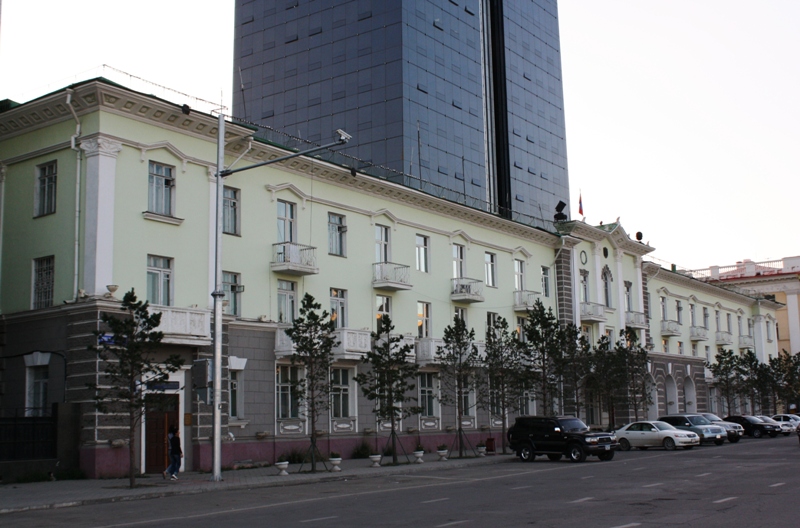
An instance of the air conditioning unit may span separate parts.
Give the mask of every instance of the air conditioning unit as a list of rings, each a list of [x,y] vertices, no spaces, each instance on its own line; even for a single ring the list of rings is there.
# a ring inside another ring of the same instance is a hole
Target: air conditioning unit
[[[245,291],[245,289],[244,285],[239,284],[235,284],[231,286],[231,291],[235,293],[241,293]]]
[[[342,233],[346,233],[348,229],[346,225],[342,225],[338,227],[339,232]]]

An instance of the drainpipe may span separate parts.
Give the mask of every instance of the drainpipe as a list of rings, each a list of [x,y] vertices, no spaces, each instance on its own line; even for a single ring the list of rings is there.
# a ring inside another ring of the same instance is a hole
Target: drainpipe
[[[0,277],[2,277],[2,267],[3,245],[3,230],[4,208],[4,195],[5,179],[7,167],[0,161]],[[0,314],[2,314],[2,306],[0,306]]]
[[[81,209],[80,205],[81,183],[81,174],[82,156],[78,140],[81,134],[81,124],[77,115],[71,103],[73,93],[73,89],[66,89],[67,98],[66,104],[76,122],[76,130],[70,139],[70,146],[72,150],[76,152],[76,173],[75,196],[74,244],[74,267],[73,290],[75,296],[71,302],[76,302],[79,297],[79,262],[80,240],[80,219]]]

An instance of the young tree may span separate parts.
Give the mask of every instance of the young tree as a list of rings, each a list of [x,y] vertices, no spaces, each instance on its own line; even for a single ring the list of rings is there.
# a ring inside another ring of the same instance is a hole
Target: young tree
[[[706,366],[712,373],[714,377],[714,385],[717,389],[724,400],[726,405],[726,412],[731,415],[734,411],[735,399],[739,391],[740,383],[740,378],[737,359],[731,350],[725,350],[720,348],[717,353],[715,359],[715,363],[707,362]]]
[[[340,344],[334,339],[335,323],[327,311],[317,312],[321,307],[310,294],[306,293],[302,300],[298,316],[291,327],[285,330],[295,346],[291,359],[292,365],[301,367],[303,373],[296,379],[291,380],[291,392],[304,412],[310,427],[310,448],[312,472],[316,472],[317,454],[321,455],[317,447],[317,420],[329,411],[331,400],[331,368],[333,361],[333,348]]]
[[[737,358],[737,365],[741,382],[741,394],[749,399],[753,410],[753,414],[756,414],[756,409],[760,409],[761,414],[769,414],[770,397],[773,385],[772,376],[769,366],[761,362],[752,350],[749,350]]]
[[[795,411],[800,403],[800,354],[793,355],[784,350],[777,357],[770,359],[770,368],[775,381],[776,403],[779,398],[783,403],[786,412],[792,412],[791,406],[795,405]]]
[[[95,351],[102,362],[99,381],[88,385],[95,393],[96,408],[102,413],[116,413],[127,415],[129,458],[129,486],[135,488],[136,463],[135,432],[145,412],[159,405],[157,395],[164,390],[158,384],[167,380],[170,373],[177,371],[183,363],[183,359],[175,353],[164,358],[157,358],[156,350],[164,335],[156,329],[161,323],[161,313],[149,313],[149,302],[138,301],[133,288],[124,295],[120,310],[126,314],[121,318],[104,313],[101,320],[107,331],[94,331],[97,344],[88,346],[89,350]]]
[[[555,372],[561,382],[560,397],[563,406],[568,408],[572,406],[576,416],[580,417],[582,406],[582,393],[587,376],[591,370],[591,346],[575,325],[570,324],[562,326],[559,333],[559,354],[555,362]]]
[[[609,417],[609,425],[613,426],[616,420],[615,411],[616,405],[622,400],[627,384],[625,366],[620,355],[607,336],[602,336],[598,342],[591,356],[591,373],[587,380],[587,388],[599,398],[602,406],[607,410]]]
[[[506,453],[506,438],[507,418],[510,412],[519,410],[521,400],[524,394],[524,385],[522,379],[523,366],[519,350],[520,343],[515,333],[510,331],[507,321],[499,316],[487,333],[484,363],[485,372],[488,378],[488,391],[481,391],[478,395],[478,405],[492,414],[500,417],[502,424],[502,443],[503,453]]]
[[[537,299],[533,308],[529,309],[523,324],[522,329],[525,339],[521,345],[521,351],[527,370],[528,384],[533,390],[535,396],[541,403],[543,413],[549,415],[556,414],[556,401],[558,394],[558,378],[556,374],[555,360],[560,356],[560,329],[558,321],[551,308],[545,309],[544,305]]]
[[[472,390],[479,394],[484,381],[481,372],[481,361],[476,347],[474,343],[474,329],[467,330],[464,320],[457,316],[453,319],[453,324],[446,327],[443,335],[444,346],[438,348],[434,359],[439,366],[439,377],[441,385],[440,399],[444,404],[455,405],[457,422],[457,434],[459,449],[459,456],[464,456],[464,446],[463,417],[469,410],[475,406],[475,401],[469,397]]]
[[[628,407],[634,409],[634,419],[638,421],[640,409],[645,417],[647,408],[652,402],[651,389],[652,383],[648,368],[648,351],[638,344],[638,336],[633,330],[625,327],[623,338],[617,344],[616,351],[618,356],[617,361],[625,367],[625,373],[626,389],[622,396]]]
[[[392,463],[398,464],[396,421],[421,412],[421,407],[407,404],[418,401],[412,393],[416,386],[412,382],[416,377],[419,367],[413,360],[409,362],[409,354],[414,353],[410,344],[401,344],[403,340],[401,336],[392,333],[394,327],[389,316],[383,315],[378,322],[377,332],[372,332],[372,349],[364,356],[363,363],[371,366],[371,370],[358,374],[354,379],[359,383],[362,392],[367,399],[374,402],[374,411],[378,421],[388,420],[391,424]]]

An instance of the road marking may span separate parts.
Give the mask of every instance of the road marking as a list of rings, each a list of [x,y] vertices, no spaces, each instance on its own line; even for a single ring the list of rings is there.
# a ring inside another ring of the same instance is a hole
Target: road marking
[[[572,503],[580,503],[588,501],[594,499],[594,497],[586,497],[579,499],[569,502]]]
[[[420,502],[423,504],[425,504],[439,502],[449,500],[449,498],[441,498],[440,499],[436,499],[425,501]]]
[[[519,487],[511,488],[511,490],[516,490],[527,489],[532,487],[534,486],[523,486]]]
[[[582,477],[582,479],[590,479],[595,477],[593,476],[584,476],[586,477]]]
[[[779,487],[784,485],[786,484],[782,482],[780,483],[776,483],[769,486],[769,487],[773,488],[775,487]]]
[[[737,499],[739,497],[729,497],[715,501],[713,501],[714,504],[718,504],[726,502]]]
[[[440,480],[465,480],[460,477],[443,477],[424,475],[402,475],[402,477],[409,478],[431,479]]]
[[[637,471],[647,469],[644,467],[638,467],[636,468],[635,468],[631,471]]]
[[[338,516],[328,516],[330,517],[326,517],[311,519],[304,520],[298,521],[301,523],[315,522],[324,520],[328,520],[338,518]]]
[[[713,457],[714,459],[721,458],[721,455],[718,455]]]
[[[438,525],[434,528],[441,528],[445,527],[452,526],[469,522],[468,520],[464,520],[460,521],[456,521],[448,523]]]
[[[630,528],[638,526],[641,526],[641,523],[629,523],[631,524],[621,525],[612,528]]]
[[[663,485],[663,483],[652,483],[654,484],[650,484],[642,486],[642,487],[647,488],[659,486]]]
[[[702,477],[707,476],[712,474],[710,473],[703,473],[695,476],[698,477]]]

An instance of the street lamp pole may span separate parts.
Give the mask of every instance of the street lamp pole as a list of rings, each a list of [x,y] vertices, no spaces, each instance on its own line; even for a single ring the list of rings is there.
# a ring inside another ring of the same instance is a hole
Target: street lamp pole
[[[213,348],[213,414],[212,481],[221,481],[221,427],[222,397],[221,384],[222,372],[222,300],[225,295],[222,282],[222,246],[223,224],[223,178],[239,172],[276,163],[329,148],[346,144],[353,137],[340,129],[336,131],[337,138],[334,142],[245,167],[234,169],[225,169],[224,164],[225,136],[225,117],[221,112],[218,117],[217,150],[215,244],[215,291],[211,294],[214,299]]]

